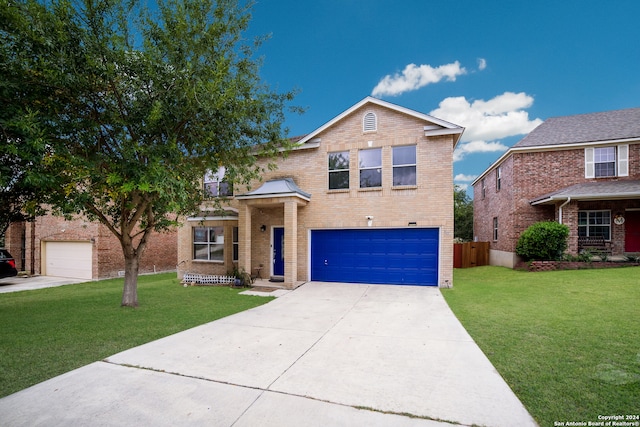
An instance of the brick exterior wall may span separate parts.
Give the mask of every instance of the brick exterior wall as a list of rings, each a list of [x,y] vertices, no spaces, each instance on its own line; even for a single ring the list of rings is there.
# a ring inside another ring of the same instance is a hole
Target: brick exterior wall
[[[310,203],[297,206],[297,280],[307,280],[309,276],[309,238],[311,230],[329,228],[364,228],[368,226],[366,216],[374,216],[372,227],[382,228],[407,227],[410,222],[415,222],[417,227],[440,227],[440,285],[452,284],[453,243],[453,191],[452,168],[453,136],[424,137],[424,127],[427,123],[414,117],[373,104],[366,104],[316,136],[321,140],[320,147],[290,152],[286,158],[277,160],[278,170],[267,172],[263,177],[263,181],[280,178],[293,178],[298,187],[312,195]],[[251,270],[263,264],[262,277],[269,277],[271,258],[271,229],[275,226],[283,226],[285,221],[283,205],[267,201],[262,205],[251,207]],[[220,274],[229,270],[229,265],[192,261],[192,228],[200,223],[187,221],[179,232],[179,277],[186,272]],[[393,188],[392,182],[392,146],[415,145],[417,161],[417,182],[415,186]],[[382,188],[359,189],[358,150],[368,148],[382,148]],[[343,190],[328,190],[328,152],[350,151],[350,188]],[[376,113],[378,126],[377,132],[363,132],[362,119],[370,111]],[[229,206],[241,210],[241,201],[233,199]],[[236,187],[235,194],[244,194],[248,189]],[[205,225],[219,225],[223,221],[207,221]],[[251,188],[258,188],[262,183],[253,182]],[[259,231],[261,224],[266,226],[266,232]],[[225,230],[225,252],[228,246]]]
[[[499,165],[502,169],[502,189],[496,192],[496,171],[497,165],[487,172],[485,176],[474,185],[474,236],[480,241],[489,241],[492,250],[514,253],[518,238],[527,227],[536,222],[546,220],[558,220],[558,207],[562,204],[532,206],[529,201],[578,183],[640,179],[640,143],[629,144],[629,177],[586,179],[584,148],[571,148],[558,150],[522,152],[513,150]],[[611,210],[613,216],[617,212],[623,212],[627,209],[640,208],[640,200],[623,200],[594,202],[574,201],[563,207],[563,221],[570,229],[569,252],[577,253],[577,211],[582,210]],[[613,254],[620,254],[624,252],[624,226],[612,225]],[[498,217],[499,235],[497,240],[493,239],[493,217]],[[483,179],[485,184],[485,197],[482,197],[482,183]]]
[[[103,225],[80,218],[68,221],[61,217],[49,214],[37,218],[34,223],[13,223],[7,233],[11,241],[6,247],[18,261],[22,255],[21,240],[16,237],[24,233],[25,237],[25,261],[24,270],[34,274],[39,274],[43,271],[42,266],[41,252],[44,242],[55,241],[82,242],[92,242],[92,275],[93,279],[117,277],[119,272],[124,270],[124,259],[121,246],[117,238]],[[175,271],[177,263],[177,230],[166,233],[159,233],[153,232],[148,241],[147,247],[140,260],[140,273],[149,273],[163,271]]]

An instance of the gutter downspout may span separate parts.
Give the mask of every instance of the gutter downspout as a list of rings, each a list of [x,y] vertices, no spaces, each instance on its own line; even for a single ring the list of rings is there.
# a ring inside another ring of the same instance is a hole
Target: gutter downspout
[[[559,224],[563,224],[563,212],[562,208],[568,204],[571,200],[571,196],[568,196],[567,200],[561,205],[560,205],[558,209],[559,215]]]

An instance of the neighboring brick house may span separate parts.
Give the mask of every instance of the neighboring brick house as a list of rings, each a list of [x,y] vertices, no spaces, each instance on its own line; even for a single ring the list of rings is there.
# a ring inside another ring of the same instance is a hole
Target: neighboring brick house
[[[640,254],[640,108],[550,118],[511,148],[473,182],[474,192],[474,235],[477,240],[490,242],[490,264],[512,267],[519,261],[515,251],[518,238],[527,227],[538,221],[553,220],[566,224],[570,230],[568,253],[577,254],[581,249],[578,244],[586,237],[603,237],[613,255]]]
[[[453,231],[453,200],[452,155],[464,129],[448,122],[371,97],[367,97],[313,132],[299,139],[296,146],[285,159],[276,159],[277,170],[268,172],[249,188],[232,188],[224,181],[223,170],[205,177],[205,185],[213,195],[230,195],[224,212],[214,212],[211,203],[204,202],[200,217],[188,218],[179,230],[178,273],[180,279],[185,273],[223,275],[238,267],[254,275],[281,281],[288,289],[308,280],[446,286],[452,285]]]
[[[48,214],[37,218],[32,222],[12,223],[5,234],[5,245],[16,261],[18,269],[36,274],[84,279],[100,279],[119,276],[124,270],[124,258],[121,246],[117,238],[102,224],[81,219],[67,220],[61,217]],[[165,271],[175,271],[177,262],[177,230],[166,233],[152,233],[140,261],[140,273],[147,273]]]

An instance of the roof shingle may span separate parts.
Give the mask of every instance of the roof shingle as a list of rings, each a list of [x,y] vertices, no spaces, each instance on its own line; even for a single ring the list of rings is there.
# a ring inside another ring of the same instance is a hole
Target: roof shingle
[[[585,114],[549,118],[531,132],[513,147],[520,148],[591,142],[618,140],[634,138],[640,138],[640,108],[627,109]]]

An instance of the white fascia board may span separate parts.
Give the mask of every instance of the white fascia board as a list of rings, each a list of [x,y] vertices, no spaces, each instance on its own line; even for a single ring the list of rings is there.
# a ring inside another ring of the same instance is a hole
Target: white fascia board
[[[341,120],[363,106],[370,103],[390,109],[426,121],[436,124],[444,128],[450,129],[448,133],[459,133],[461,134],[464,128],[443,120],[403,107],[369,96],[367,97],[335,117],[300,140],[298,144],[303,144],[311,140],[317,135]],[[456,132],[451,132],[451,130],[456,130]]]

